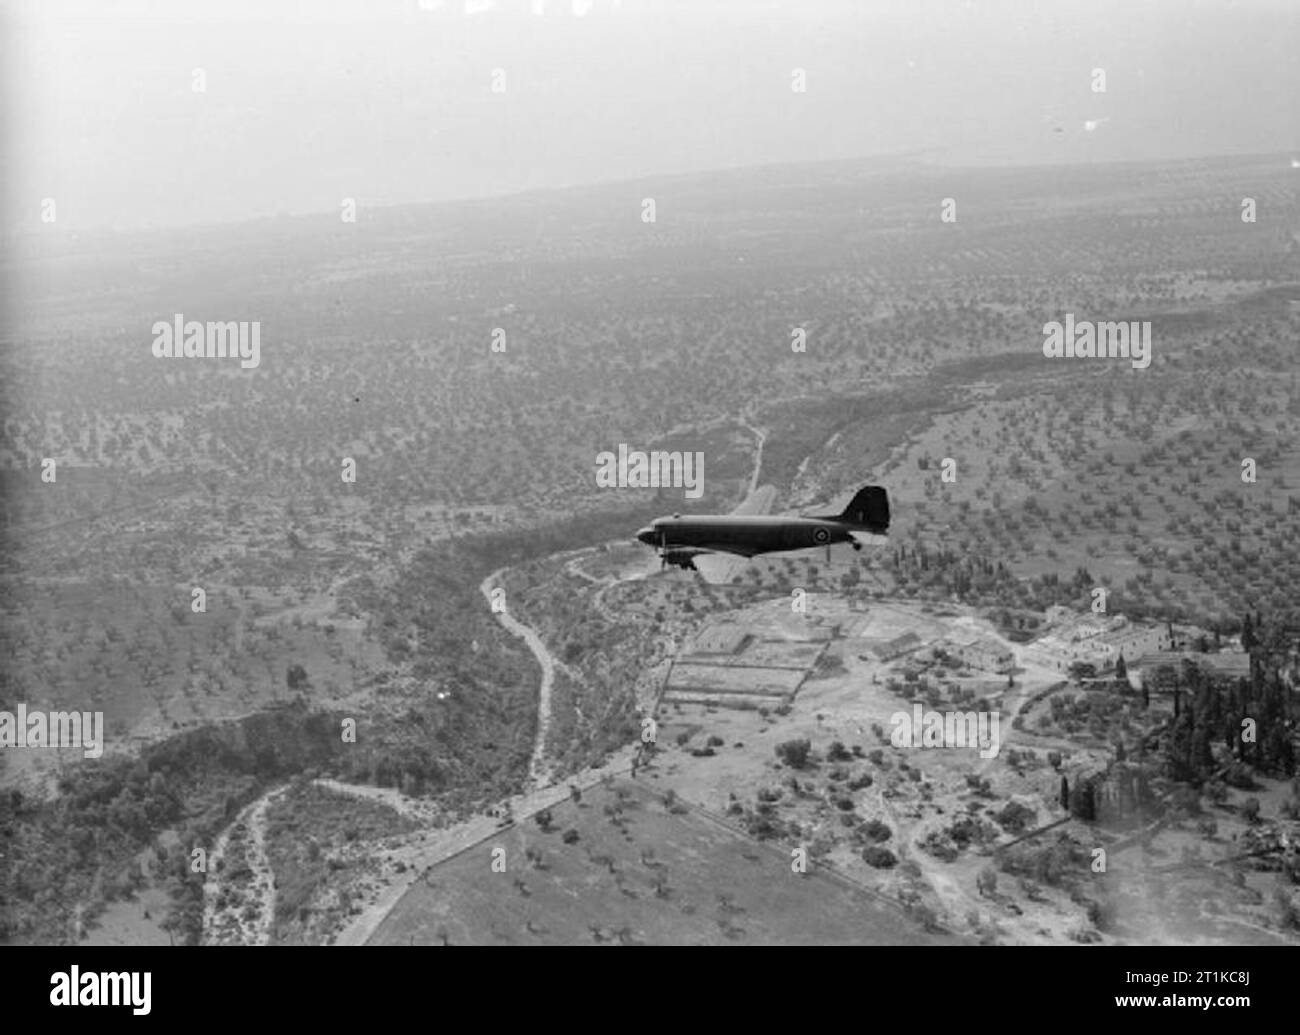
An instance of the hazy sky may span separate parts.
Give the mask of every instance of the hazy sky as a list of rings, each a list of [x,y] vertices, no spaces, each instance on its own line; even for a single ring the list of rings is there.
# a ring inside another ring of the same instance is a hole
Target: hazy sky
[[[700,169],[910,152],[952,164],[1082,162],[1288,151],[1300,145],[1300,0],[1034,0],[587,0],[590,11],[576,17],[572,0],[548,0],[540,17],[529,0],[496,0],[491,10],[467,14],[465,0],[34,0],[4,3],[0,56],[4,88],[3,207],[6,230],[39,226],[41,198],[56,198],[60,228],[157,226],[337,209],[344,196],[362,205],[443,200]],[[1106,93],[1092,92],[1092,69],[1105,69]],[[795,68],[806,70],[806,93],[790,89]],[[191,89],[196,67],[206,73],[206,93]],[[494,69],[505,71],[505,93],[492,92]]]

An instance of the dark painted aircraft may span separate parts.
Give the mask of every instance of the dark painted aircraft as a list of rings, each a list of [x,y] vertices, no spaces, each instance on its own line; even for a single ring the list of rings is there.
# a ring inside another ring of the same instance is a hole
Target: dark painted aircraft
[[[861,549],[860,534],[885,535],[891,522],[887,490],[878,486],[868,486],[859,490],[841,514],[799,517],[722,515],[676,515],[660,518],[636,534],[640,542],[657,548],[663,567],[670,564],[696,571],[695,559],[703,555],[722,553],[748,558],[765,553],[826,547],[828,554],[832,543],[850,543],[856,551]]]

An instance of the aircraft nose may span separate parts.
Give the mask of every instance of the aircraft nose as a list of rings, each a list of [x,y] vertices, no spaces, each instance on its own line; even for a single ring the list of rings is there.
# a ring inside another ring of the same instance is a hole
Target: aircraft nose
[[[653,527],[647,526],[638,531],[635,538],[640,542],[647,545],[653,545],[656,533]]]

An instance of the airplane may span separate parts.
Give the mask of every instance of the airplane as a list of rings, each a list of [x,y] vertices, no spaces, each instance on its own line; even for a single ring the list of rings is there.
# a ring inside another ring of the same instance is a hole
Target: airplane
[[[887,491],[881,486],[866,486],[858,491],[841,514],[792,517],[761,515],[674,515],[657,519],[636,533],[637,540],[658,550],[662,568],[671,564],[697,572],[695,559],[704,555],[725,553],[747,558],[764,553],[798,550],[826,546],[829,561],[830,545],[846,541],[856,550],[861,550],[860,534],[885,535],[891,522]]]

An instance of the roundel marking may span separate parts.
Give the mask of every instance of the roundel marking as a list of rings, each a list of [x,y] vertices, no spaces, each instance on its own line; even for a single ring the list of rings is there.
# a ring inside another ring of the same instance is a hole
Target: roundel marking
[[[830,539],[830,532],[824,527],[818,527],[814,529],[813,537],[815,542],[820,544],[825,543]]]

